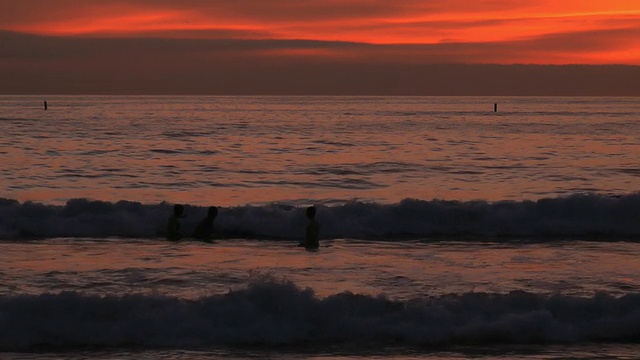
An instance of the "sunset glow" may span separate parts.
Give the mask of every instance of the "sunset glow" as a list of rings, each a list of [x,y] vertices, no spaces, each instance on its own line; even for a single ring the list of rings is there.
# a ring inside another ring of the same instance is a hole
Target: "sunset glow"
[[[391,2],[387,0],[235,0],[95,0],[27,0],[0,3],[0,77],[0,93],[193,94],[334,94],[459,95],[505,94],[510,95],[640,95],[640,2],[636,0],[532,0],[527,2],[512,0],[456,0],[440,1],[410,0]]]
[[[564,1],[537,0],[526,2],[505,0],[488,2],[484,1],[458,0],[437,3],[413,0],[393,3],[381,0],[353,1],[310,0],[302,2],[281,0],[265,2],[246,1],[154,1],[144,0],[91,2],[70,0],[56,3],[57,8],[52,8],[49,2],[30,0],[10,5],[10,11],[0,18],[0,29],[40,35],[94,37],[148,37],[214,39],[305,40],[389,45],[398,44],[435,45],[442,44],[458,44],[460,49],[449,57],[449,61],[466,63],[613,64],[640,64],[640,24],[640,3],[635,0],[600,1],[596,0]],[[293,53],[312,54],[316,52],[292,50]],[[484,51],[473,50],[475,45],[483,45]],[[428,53],[420,61],[431,62]],[[505,46],[509,51],[501,51]],[[435,57],[436,62],[443,59]]]

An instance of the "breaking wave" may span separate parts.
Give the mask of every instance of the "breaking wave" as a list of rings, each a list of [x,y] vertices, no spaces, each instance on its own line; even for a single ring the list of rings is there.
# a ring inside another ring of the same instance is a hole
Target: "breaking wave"
[[[562,237],[637,238],[640,234],[640,193],[614,197],[592,194],[543,199],[535,201],[456,201],[407,199],[395,204],[368,203],[355,201],[336,206],[319,206],[317,218],[321,225],[321,237],[326,238],[382,239],[395,240],[409,238],[425,238],[441,236],[503,237],[539,237],[543,238]],[[165,225],[172,208],[168,203],[148,204],[126,201],[110,202],[74,199],[62,206],[0,199],[0,239],[50,238],[59,237],[122,237],[151,238],[164,237]],[[221,208],[214,227],[222,238],[281,239],[298,239],[306,223],[303,209],[286,204],[268,204],[260,206],[245,206]],[[189,234],[206,213],[206,208],[187,205],[182,225],[183,233]]]
[[[616,297],[601,294],[586,298],[557,295],[543,295],[517,291],[506,294],[484,293],[469,293],[396,301],[380,296],[359,295],[347,292],[319,299],[311,289],[301,289],[291,282],[263,279],[250,284],[247,288],[194,300],[149,295],[89,296],[73,292],[50,294],[0,297],[0,351],[27,350],[38,348],[134,347],[139,348],[198,348],[216,346],[307,346],[332,344],[425,346],[442,345],[533,344],[555,344],[601,342],[640,342],[640,293]]]

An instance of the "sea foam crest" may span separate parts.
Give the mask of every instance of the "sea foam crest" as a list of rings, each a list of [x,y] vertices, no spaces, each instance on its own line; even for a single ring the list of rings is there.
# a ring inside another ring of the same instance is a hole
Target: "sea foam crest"
[[[321,237],[326,238],[387,239],[424,238],[443,235],[560,237],[583,236],[599,236],[605,238],[636,237],[640,235],[640,193],[613,197],[593,194],[543,199],[535,201],[456,201],[407,199],[395,204],[368,203],[355,201],[336,206],[319,206],[317,218],[321,225]],[[63,206],[0,199],[0,239],[12,239],[49,237],[125,237],[148,238],[163,237],[167,220],[171,212],[171,204],[148,204],[126,201],[110,202],[75,199],[69,201]],[[230,238],[275,239],[298,239],[306,223],[303,209],[284,204],[269,204],[260,206],[240,206],[220,209],[215,225],[220,236]],[[206,207],[187,206],[181,229],[186,237],[192,232],[198,221],[206,215]]]
[[[195,348],[211,346],[281,346],[344,344],[380,346],[389,345],[423,346],[427,345],[488,344],[535,344],[640,341],[640,294],[630,294],[618,298],[606,295],[597,295],[590,298],[535,294],[519,291],[506,294],[470,293],[396,301],[380,296],[359,295],[346,292],[323,298],[316,297],[312,289],[301,289],[291,282],[267,280],[253,283],[244,289],[194,300],[160,296],[136,295],[114,296],[88,296],[73,292],[67,293],[0,297],[0,351],[25,350],[44,347],[63,348],[110,347],[164,348],[168,347]]]

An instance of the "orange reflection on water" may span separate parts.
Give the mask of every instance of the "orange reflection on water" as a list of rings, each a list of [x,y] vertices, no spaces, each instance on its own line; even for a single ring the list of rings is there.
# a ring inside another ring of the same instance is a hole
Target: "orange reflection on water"
[[[509,98],[500,104],[500,113],[493,114],[493,99],[476,98],[292,97],[180,97],[176,98],[80,97],[53,99],[50,112],[30,110],[25,118],[39,126],[26,127],[19,121],[5,123],[5,139],[14,145],[5,147],[2,183],[7,198],[59,204],[80,197],[116,202],[122,199],[150,204],[166,201],[203,206],[232,206],[273,202],[340,204],[353,199],[395,204],[405,198],[459,200],[533,200],[578,192],[627,193],[635,190],[633,173],[640,148],[632,134],[634,108],[626,98],[602,99]],[[67,101],[74,106],[61,107]]]
[[[578,241],[551,244],[537,243],[444,242],[426,243],[408,241],[400,242],[375,242],[348,240],[322,241],[320,251],[310,253],[290,242],[228,240],[207,244],[196,242],[167,243],[161,240],[137,240],[115,239],[106,240],[54,239],[36,242],[0,244],[0,262],[4,276],[4,285],[20,293],[56,292],[70,290],[108,295],[139,293],[150,293],[192,298],[221,294],[246,287],[250,282],[279,281],[292,281],[299,286],[312,288],[318,296],[323,297],[347,291],[371,295],[383,294],[394,299],[409,299],[455,293],[479,292],[502,293],[518,290],[547,294],[555,293],[590,297],[601,291],[615,296],[640,289],[640,282],[635,275],[640,269],[637,243],[616,243],[615,248],[605,243],[587,243]]]

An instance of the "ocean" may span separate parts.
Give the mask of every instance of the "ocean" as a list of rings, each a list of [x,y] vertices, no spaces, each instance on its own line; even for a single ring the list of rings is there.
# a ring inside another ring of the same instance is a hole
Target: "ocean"
[[[640,359],[640,98],[502,97],[160,96],[0,96],[0,359],[220,359],[275,358],[298,359]],[[298,246],[306,231],[305,208],[315,205],[320,226],[320,249],[310,252]],[[212,244],[194,240],[191,234],[210,206],[218,206]],[[166,241],[166,227],[174,204],[184,204],[179,243]]]

